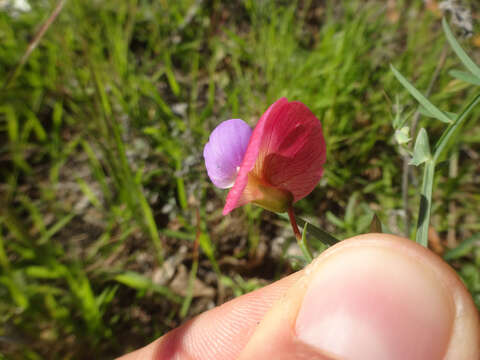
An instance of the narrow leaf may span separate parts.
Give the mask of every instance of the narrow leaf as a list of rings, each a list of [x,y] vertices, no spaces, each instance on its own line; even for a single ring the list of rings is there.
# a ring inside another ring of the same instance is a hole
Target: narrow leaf
[[[480,86],[480,79],[468,72],[457,70],[452,70],[448,72],[451,76],[459,80],[478,86]]]
[[[133,288],[137,290],[144,291],[150,290],[160,294],[175,302],[180,303],[180,297],[172,292],[169,287],[153,283],[151,279],[145,276],[135,272],[131,271],[127,271],[114,277],[114,280],[129,287]]]
[[[180,87],[176,79],[175,75],[173,71],[173,68],[170,56],[166,51],[164,59],[165,61],[165,73],[169,84],[171,89],[175,96],[179,96],[180,94]]]
[[[423,106],[419,106],[419,110],[420,114],[426,117],[435,118],[435,116],[431,113],[424,107]],[[444,111],[443,112],[444,114],[453,121],[456,119],[457,115],[458,114],[450,112]]]
[[[217,275],[221,273],[220,270],[217,260],[215,258],[215,253],[214,246],[209,235],[207,233],[203,232],[202,232],[199,237],[198,239],[200,247],[203,251],[210,261],[213,268]]]
[[[476,78],[480,79],[480,67],[473,62],[460,45],[455,38],[449,26],[445,17],[442,20],[442,24],[446,37],[451,46],[453,50],[465,66]]]
[[[307,229],[307,235],[312,237],[318,240],[327,245],[334,245],[340,241],[336,238],[330,234],[319,228],[310,223]],[[305,225],[306,221],[301,218],[296,216],[295,219],[299,227],[303,227]],[[286,214],[277,214],[282,218],[289,221],[288,215]]]
[[[444,113],[444,112],[439,109],[433,104],[418,90],[392,65],[391,64],[391,68],[395,76],[398,80],[406,89],[420,104],[426,108],[428,112],[432,114],[435,118],[443,122],[448,123],[452,122]]]
[[[455,260],[465,256],[471,255],[474,247],[480,247],[480,232],[463,241],[456,247],[446,252],[443,257],[446,261]]]
[[[423,127],[419,132],[416,140],[413,152],[413,157],[409,164],[412,165],[418,166],[423,163],[430,159],[431,159],[431,155],[429,142],[428,135],[425,129]]]
[[[59,267],[50,268],[45,266],[44,266],[30,265],[32,266],[27,266],[25,269],[25,273],[30,277],[44,279],[56,279],[60,278],[65,275],[64,274],[63,268]]]
[[[180,311],[180,316],[183,320],[188,313],[193,297],[193,291],[197,273],[198,267],[198,259],[195,259],[192,265],[192,267],[190,271],[188,285],[187,289],[187,293],[183,300],[182,305]]]
[[[19,280],[13,278],[10,276],[0,276],[0,284],[3,284],[9,291],[12,299],[16,305],[22,309],[26,309],[29,305],[29,300],[23,290],[15,280]]]
[[[44,244],[49,240],[58,232],[63,228],[72,220],[75,215],[74,213],[69,213],[71,214],[68,214],[62,218],[52,226],[42,235],[38,241],[38,244]]]

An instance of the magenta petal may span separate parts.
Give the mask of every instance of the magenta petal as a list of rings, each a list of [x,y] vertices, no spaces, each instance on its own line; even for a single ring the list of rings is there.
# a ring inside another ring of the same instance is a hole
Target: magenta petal
[[[205,146],[203,153],[208,174],[214,185],[220,188],[228,188],[232,186],[237,176],[238,170],[243,160],[252,132],[251,127],[241,119],[232,119],[223,122],[214,129],[210,136],[209,141]]]
[[[225,206],[224,205],[223,214],[226,215],[234,209],[243,205],[251,201],[254,196],[255,195],[244,192],[248,181],[248,174],[255,166],[260,149],[266,137],[265,127],[267,120],[273,117],[276,118],[279,114],[279,110],[288,103],[287,98],[281,98],[271,105],[262,116],[254,129],[237,176],[235,183],[228,193]]]
[[[315,116],[302,102],[291,102],[281,108],[281,117],[267,122],[266,131],[272,134],[265,152],[262,169],[263,177],[268,183],[275,187],[286,190],[292,193],[295,202],[309,194],[314,188],[322,176],[326,155],[326,146],[320,121]]]

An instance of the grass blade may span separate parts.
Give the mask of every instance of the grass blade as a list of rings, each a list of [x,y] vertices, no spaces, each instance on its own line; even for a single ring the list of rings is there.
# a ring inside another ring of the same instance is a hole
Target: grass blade
[[[209,235],[207,233],[203,232],[202,232],[199,237],[198,239],[200,247],[203,251],[211,263],[212,266],[217,276],[220,276],[221,272],[218,263],[215,258],[215,253],[214,246]]]
[[[444,254],[443,258],[447,261],[456,260],[462,257],[472,254],[472,251],[475,246],[480,246],[480,233],[478,233],[461,242],[458,246],[454,248],[449,250]]]
[[[480,79],[468,72],[457,70],[451,70],[449,73],[451,76],[459,80],[478,86],[480,86]]]
[[[183,320],[188,313],[193,297],[193,291],[195,283],[197,273],[198,269],[198,259],[195,259],[192,265],[189,276],[189,280],[188,284],[187,293],[182,303],[182,305],[180,311],[180,316]]]
[[[75,215],[74,213],[70,213],[63,217],[56,223],[47,230],[43,236],[38,240],[38,244],[44,244],[48,241],[58,232],[67,225],[73,219]]]
[[[451,123],[452,121],[447,115],[433,104],[418,90],[392,65],[391,64],[391,69],[398,80],[406,89],[432,116],[441,121],[445,123]]]
[[[181,297],[172,292],[169,287],[153,283],[151,279],[143,275],[133,271],[126,271],[122,273],[115,276],[114,280],[122,284],[140,291],[149,291],[149,290],[164,296],[170,300],[176,303],[181,303]]]

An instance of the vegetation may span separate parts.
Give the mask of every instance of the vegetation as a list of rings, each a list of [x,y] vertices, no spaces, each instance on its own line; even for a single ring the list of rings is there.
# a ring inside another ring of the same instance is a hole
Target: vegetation
[[[431,110],[421,110],[390,69],[390,63],[437,107],[458,114],[480,89],[459,73],[448,74],[464,66],[448,45],[442,28],[441,13],[432,1],[399,1],[387,6],[384,1],[312,1],[128,0],[120,1],[33,1],[31,12],[0,11],[0,324],[0,356],[16,359],[67,358],[110,358],[141,346],[204,310],[278,279],[302,266],[301,253],[286,219],[248,205],[223,218],[221,213],[225,194],[208,183],[201,152],[211,130],[222,120],[239,117],[253,125],[266,107],[281,96],[302,101],[319,117],[324,129],[328,152],[325,175],[316,190],[296,206],[302,217],[341,239],[368,231],[376,213],[385,231],[414,238],[423,172],[415,167],[404,168],[419,129],[427,128],[430,145],[440,140],[446,124],[431,118]],[[448,154],[436,162],[430,218],[428,245],[452,264],[465,281],[480,307],[480,167],[480,107],[475,107],[469,115]],[[469,39],[456,37],[475,63],[480,64],[478,25]],[[316,254],[325,246],[308,238]],[[480,10],[472,0],[472,10],[478,17]],[[402,197],[402,178],[409,180]]]

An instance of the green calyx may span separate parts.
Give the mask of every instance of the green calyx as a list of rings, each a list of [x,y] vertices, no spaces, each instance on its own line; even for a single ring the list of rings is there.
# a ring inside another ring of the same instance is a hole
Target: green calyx
[[[289,208],[293,202],[293,195],[289,191],[272,186],[263,181],[250,173],[249,178],[249,182],[248,186],[252,189],[255,189],[254,192],[255,193],[253,203],[268,210],[273,212],[280,213],[287,212]]]

